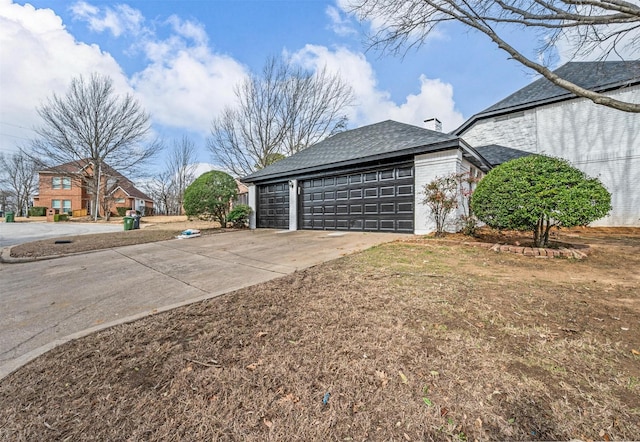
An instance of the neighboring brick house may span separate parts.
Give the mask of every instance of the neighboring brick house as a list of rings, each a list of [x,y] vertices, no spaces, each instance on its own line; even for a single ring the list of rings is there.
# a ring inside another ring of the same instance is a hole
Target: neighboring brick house
[[[577,97],[543,78],[534,82],[472,117],[453,133],[481,152],[485,146],[505,146],[527,152],[561,157],[591,176],[598,177],[611,193],[613,210],[609,216],[592,224],[603,226],[640,226],[640,191],[637,186],[640,181],[640,115],[616,110],[595,104],[589,100]],[[620,61],[616,62],[577,62],[565,64],[554,72],[560,76],[579,85],[625,101],[640,103],[640,61]]]
[[[34,199],[34,205],[55,209],[60,213],[90,214],[95,203],[95,195],[87,189],[87,182],[93,175],[93,163],[87,160],[75,161],[39,171],[39,194]],[[137,210],[144,214],[153,210],[153,200],[143,192],[136,188],[130,180],[106,164],[102,164],[100,173],[102,186],[107,188],[105,193],[111,214],[117,214],[117,207],[123,207],[133,210]],[[104,217],[104,208],[100,207],[100,214]],[[101,201],[101,206],[105,205]]]

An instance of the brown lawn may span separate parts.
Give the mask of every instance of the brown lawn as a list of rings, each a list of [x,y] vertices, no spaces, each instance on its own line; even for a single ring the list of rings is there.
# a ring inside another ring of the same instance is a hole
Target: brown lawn
[[[174,238],[186,229],[200,229],[203,236],[222,232],[218,223],[196,220],[187,220],[187,216],[149,216],[141,218],[140,229],[125,231],[117,232],[106,234],[94,234],[71,236],[41,240],[15,246],[11,248],[10,256],[16,258],[33,258],[71,254],[144,243],[166,240]],[[114,216],[108,224],[123,224],[123,220]],[[19,221],[29,222],[24,218],[20,218]],[[83,221],[89,221],[86,217]]]
[[[591,243],[593,251],[586,260],[538,259],[431,240],[412,239],[388,244],[221,297],[106,330],[52,350],[0,382],[0,440],[256,440],[571,440],[632,440],[640,433],[640,229],[614,230],[580,229],[563,234],[561,241]]]

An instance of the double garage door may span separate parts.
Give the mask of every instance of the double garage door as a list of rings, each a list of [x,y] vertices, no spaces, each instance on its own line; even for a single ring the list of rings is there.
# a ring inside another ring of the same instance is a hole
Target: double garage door
[[[299,205],[298,212],[299,226],[303,229],[332,230],[381,231],[414,233],[414,173],[413,164],[406,165],[303,180],[299,182]],[[289,207],[288,182],[258,186],[258,227],[288,228],[289,218]]]

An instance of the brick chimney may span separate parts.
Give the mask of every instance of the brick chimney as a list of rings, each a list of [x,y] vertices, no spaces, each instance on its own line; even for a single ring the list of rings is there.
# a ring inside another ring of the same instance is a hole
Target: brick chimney
[[[439,132],[442,132],[442,123],[436,118],[429,118],[431,119],[424,120],[425,126],[425,128],[431,130]]]

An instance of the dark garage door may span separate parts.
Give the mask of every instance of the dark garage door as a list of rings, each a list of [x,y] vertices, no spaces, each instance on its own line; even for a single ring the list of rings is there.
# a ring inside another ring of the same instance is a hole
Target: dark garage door
[[[337,230],[382,231],[414,233],[414,181],[413,164],[409,165],[307,180],[301,183],[302,215],[302,229]]]
[[[268,228],[289,229],[289,192],[288,181],[278,183],[258,186],[258,199],[257,226],[260,228]]]

